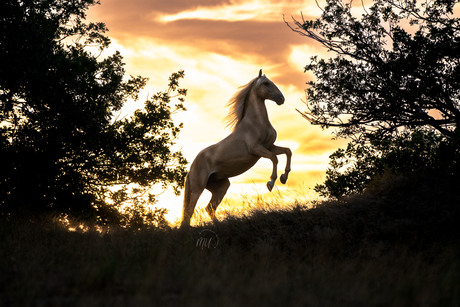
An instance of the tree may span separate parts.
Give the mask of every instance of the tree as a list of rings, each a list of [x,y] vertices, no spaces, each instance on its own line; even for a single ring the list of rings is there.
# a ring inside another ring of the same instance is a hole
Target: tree
[[[395,137],[375,138],[366,143],[350,142],[346,149],[339,149],[330,156],[329,167],[326,171],[326,179],[324,183],[315,186],[315,191],[325,197],[341,198],[345,196],[362,192],[376,179],[386,176],[402,175],[411,177],[444,178],[456,179],[460,173],[460,151],[457,144],[453,143],[449,138],[429,129],[418,128],[412,131],[406,131]]]
[[[336,55],[328,60],[313,57],[304,70],[313,72],[315,80],[308,83],[307,94],[307,111],[301,111],[302,115],[312,123],[326,127],[338,127],[337,135],[341,136],[366,139],[370,134],[380,136],[397,133],[404,129],[412,129],[416,127],[429,126],[445,136],[454,137],[460,118],[460,19],[452,15],[456,0],[438,0],[419,2],[415,0],[375,0],[369,8],[362,7],[363,16],[359,17],[352,13],[360,8],[353,7],[353,2],[345,3],[335,0],[327,0],[327,4],[323,10],[321,17],[315,20],[294,20],[294,26],[289,26],[298,33],[314,40]]]
[[[40,212],[53,211],[92,216],[107,219],[115,211],[108,205],[107,198],[113,191],[129,184],[135,184],[138,192],[145,193],[154,184],[170,185],[177,190],[183,183],[185,175],[185,160],[180,152],[170,149],[182,126],[176,125],[171,118],[175,111],[185,110],[183,104],[186,90],[179,88],[178,80],[184,76],[183,71],[172,74],[167,91],[158,93],[146,102],[144,109],[138,111],[130,118],[117,121],[116,116],[128,98],[137,99],[139,90],[145,85],[147,79],[139,76],[126,78],[122,56],[118,52],[104,59],[99,59],[100,53],[109,46],[110,40],[105,36],[106,26],[101,23],[85,23],[85,12],[96,0],[4,0],[0,6],[0,212],[14,212],[23,211]],[[173,98],[179,101],[173,105]]]
[[[460,170],[456,162],[460,157],[460,133],[457,128],[460,118],[460,18],[453,16],[455,0],[418,1],[414,0],[376,0],[369,6],[353,6],[353,2],[327,0],[321,17],[315,20],[297,20],[293,18],[294,26],[288,25],[292,30],[317,42],[335,55],[329,59],[319,59],[316,55],[304,69],[314,74],[315,80],[308,82],[306,110],[298,112],[313,124],[320,125],[324,128],[336,127],[337,137],[352,138],[346,149],[339,149],[331,155],[325,183],[316,186],[315,190],[324,196],[339,198],[354,193],[360,193],[376,178],[387,173],[393,174],[443,176],[459,180]]]

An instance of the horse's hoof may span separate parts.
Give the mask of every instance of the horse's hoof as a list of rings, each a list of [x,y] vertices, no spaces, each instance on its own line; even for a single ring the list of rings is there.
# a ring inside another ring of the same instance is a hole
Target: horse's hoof
[[[267,181],[267,187],[270,192],[271,192],[274,186],[274,182],[273,184],[270,180],[268,183]]]
[[[284,184],[287,182],[287,175],[283,174],[280,176],[280,181],[283,185]]]

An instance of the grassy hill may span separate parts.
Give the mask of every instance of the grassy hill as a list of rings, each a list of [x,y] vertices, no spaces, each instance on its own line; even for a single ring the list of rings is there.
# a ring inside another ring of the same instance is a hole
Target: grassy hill
[[[137,230],[114,227],[102,230],[91,227],[85,231],[69,231],[53,218],[16,219],[4,217],[0,220],[0,306],[28,305],[43,306],[125,306],[129,305],[188,306],[427,306],[460,306],[460,238],[459,234],[460,196],[457,192],[458,183],[448,180],[393,177],[378,180],[366,193],[339,201],[318,203],[312,208],[302,204],[293,204],[291,208],[277,211],[259,210],[245,216],[229,217],[215,225],[210,224],[183,230],[167,227],[161,229],[149,228]]]

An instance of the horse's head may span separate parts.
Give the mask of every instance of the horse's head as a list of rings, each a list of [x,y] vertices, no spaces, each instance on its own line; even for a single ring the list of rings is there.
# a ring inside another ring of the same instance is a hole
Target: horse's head
[[[255,90],[259,97],[260,97],[265,100],[266,99],[271,100],[275,102],[279,105],[281,105],[284,103],[285,99],[283,95],[276,85],[269,79],[264,75],[262,75],[262,68],[259,73],[259,75],[256,82]]]

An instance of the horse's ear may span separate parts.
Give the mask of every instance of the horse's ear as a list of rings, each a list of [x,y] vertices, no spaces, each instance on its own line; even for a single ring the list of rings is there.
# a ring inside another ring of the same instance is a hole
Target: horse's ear
[[[262,75],[262,69],[260,69],[259,73],[259,77],[258,75],[259,79]]]

